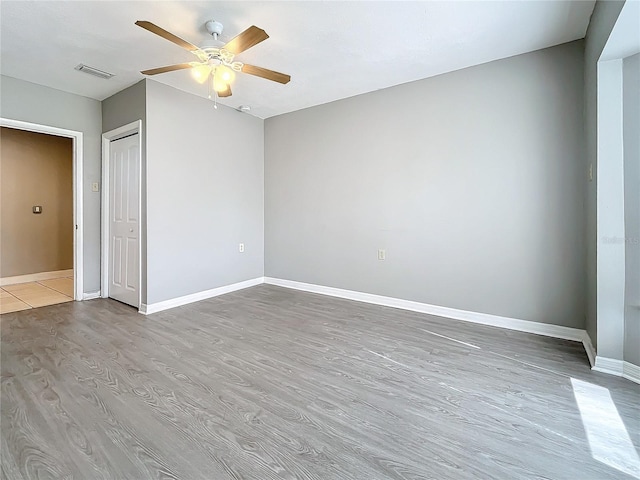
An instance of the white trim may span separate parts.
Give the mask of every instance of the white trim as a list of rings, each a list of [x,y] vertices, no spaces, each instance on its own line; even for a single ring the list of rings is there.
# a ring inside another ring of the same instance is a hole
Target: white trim
[[[83,300],[89,300],[96,299],[101,297],[101,293],[100,291],[96,291],[96,292],[85,293],[83,296]]]
[[[623,376],[623,361],[621,360],[613,359],[600,356],[596,356],[595,364],[592,370],[603,373],[619,376]]]
[[[74,272],[73,268],[68,270],[63,270],[47,272],[42,272],[31,274],[8,277],[0,278],[0,287],[8,285],[35,282],[45,280],[61,278],[73,276]]]
[[[640,384],[640,366],[638,366],[629,362],[624,362],[623,367],[623,377],[636,383]]]
[[[468,311],[377,295],[360,292],[310,284],[294,281],[265,277],[265,283],[278,286],[352,300],[406,310],[475,323],[514,330],[541,335],[582,342],[584,338],[585,331],[580,329],[517,319],[482,313]]]
[[[595,365],[592,370],[599,372],[622,377],[634,382],[640,384],[640,366],[625,361],[599,356],[597,356]]]
[[[593,370],[623,377],[640,384],[640,367],[627,362],[597,356],[589,335],[584,330],[511,318],[444,307],[371,294],[269,277],[259,277],[253,279],[148,305],[142,303],[139,312],[146,315],[192,303],[261,284],[267,284],[367,303],[407,310],[474,323],[580,342],[583,344]]]
[[[211,298],[228,293],[258,285],[264,283],[264,276],[228,285],[208,290],[164,301],[148,305],[141,303],[140,313],[147,315],[169,309],[188,304]]]
[[[589,334],[585,331],[583,335],[582,343],[584,347],[592,369],[595,365],[596,359],[596,351],[594,347],[590,338]]]
[[[138,120],[106,132],[102,136],[102,197],[101,220],[101,283],[100,296],[107,299],[109,295],[108,285],[109,287],[109,272],[108,268],[109,262],[109,190],[110,185],[109,180],[110,142],[121,137],[137,133],[139,137],[138,153],[139,157],[139,169],[138,173],[139,183],[138,188],[139,192],[138,205],[138,266],[139,270],[138,279],[138,300],[139,310],[142,306],[142,218],[142,120]]]
[[[69,130],[51,126],[9,119],[0,117],[0,126],[69,138],[73,139],[73,219],[75,227],[75,232],[73,245],[74,251],[74,300],[82,300],[83,296],[83,274],[84,270],[83,259],[84,246],[83,245],[83,187],[84,183],[83,174],[83,133],[79,131]]]

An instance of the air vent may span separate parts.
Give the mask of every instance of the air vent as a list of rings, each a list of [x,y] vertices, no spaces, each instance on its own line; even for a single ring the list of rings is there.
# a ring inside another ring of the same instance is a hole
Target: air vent
[[[115,75],[83,64],[80,64],[75,67],[76,70],[89,74],[105,79],[109,79]]]

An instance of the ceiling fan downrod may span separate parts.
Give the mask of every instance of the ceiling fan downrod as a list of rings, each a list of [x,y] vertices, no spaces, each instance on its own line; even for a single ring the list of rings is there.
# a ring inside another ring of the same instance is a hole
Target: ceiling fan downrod
[[[210,20],[205,23],[205,26],[208,32],[213,36],[214,40],[218,41],[218,37],[222,34],[224,26],[221,23],[214,20]]]

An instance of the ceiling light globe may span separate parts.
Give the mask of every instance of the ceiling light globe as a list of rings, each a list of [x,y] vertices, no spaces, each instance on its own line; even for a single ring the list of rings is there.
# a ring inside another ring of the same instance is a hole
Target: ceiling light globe
[[[202,84],[206,82],[209,76],[211,69],[206,65],[201,65],[192,68],[191,71],[192,77],[198,82]]]
[[[221,66],[216,68],[215,75],[215,81],[216,85],[219,84],[224,84],[222,90],[225,90],[227,85],[231,84],[235,79],[235,72],[231,69],[225,66]]]

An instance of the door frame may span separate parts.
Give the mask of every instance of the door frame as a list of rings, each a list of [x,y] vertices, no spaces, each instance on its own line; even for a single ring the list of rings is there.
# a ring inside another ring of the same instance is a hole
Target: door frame
[[[110,143],[115,140],[138,133],[139,137],[138,153],[139,157],[138,174],[138,240],[138,311],[142,306],[142,260],[141,256],[142,236],[142,120],[137,120],[102,134],[102,192],[101,227],[101,298],[109,298],[109,235],[110,231],[109,224],[110,202]]]
[[[73,220],[75,228],[73,239],[74,295],[74,300],[79,301],[84,300],[84,292],[83,275],[84,271],[83,256],[84,251],[83,234],[83,132],[59,128],[52,126],[0,117],[0,126],[38,133],[70,138],[73,142],[72,178],[73,202]]]

